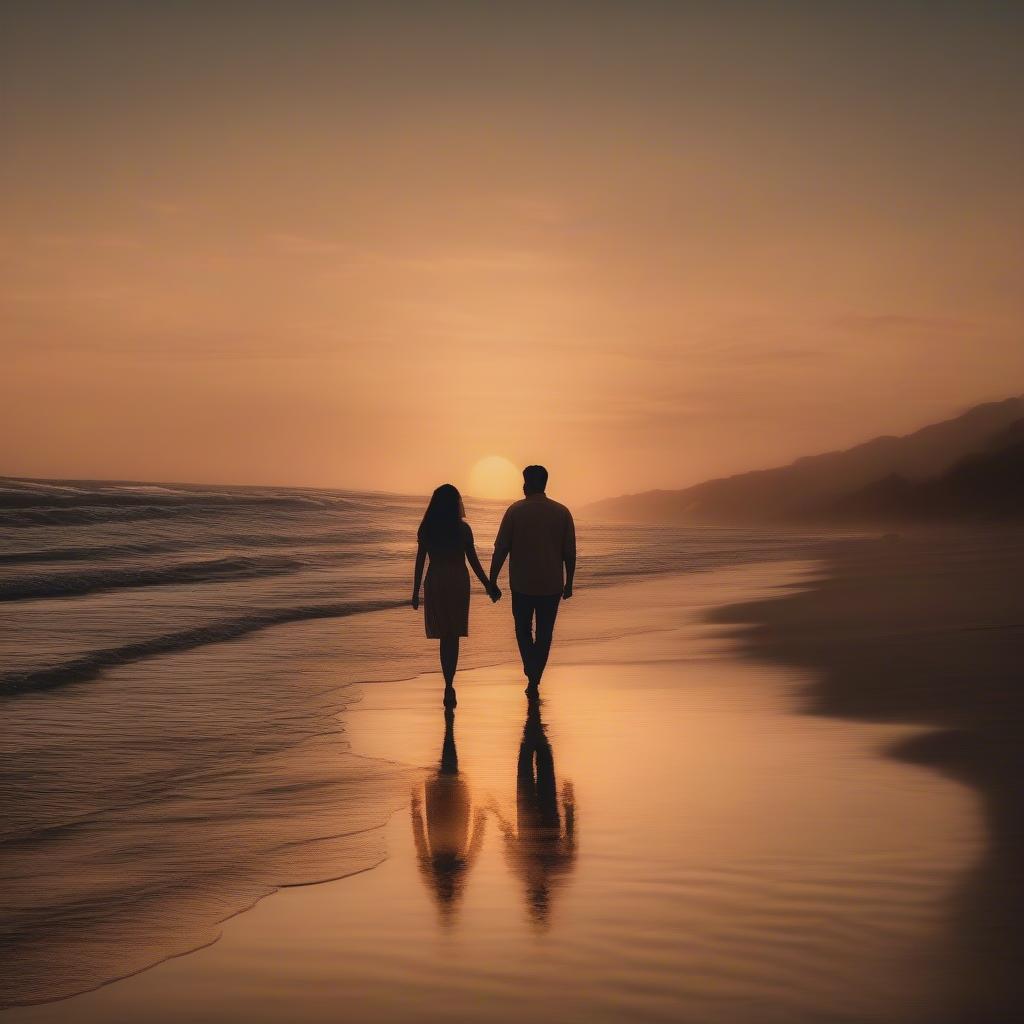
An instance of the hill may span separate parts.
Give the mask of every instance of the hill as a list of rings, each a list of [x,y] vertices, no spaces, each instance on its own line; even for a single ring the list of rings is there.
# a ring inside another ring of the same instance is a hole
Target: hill
[[[1000,401],[979,405],[954,418],[925,427],[906,436],[882,436],[845,450],[803,457],[788,465],[707,481],[685,489],[653,491],[604,500],[585,507],[584,514],[594,518],[633,522],[742,524],[853,517],[858,506],[865,517],[900,507],[897,492],[916,493],[923,502],[927,491],[916,487],[943,477],[974,455],[991,458],[988,470],[961,468],[961,473],[998,473],[999,438],[1010,433],[1024,417],[1024,395]],[[966,481],[957,476],[958,483],[948,482],[948,487],[965,488]]]
[[[955,521],[984,519],[990,521],[1024,519],[1024,419],[1020,419],[995,438],[984,452],[967,456],[945,473],[925,481],[915,482],[900,476],[891,476],[836,502],[824,513],[830,518],[845,521]]]

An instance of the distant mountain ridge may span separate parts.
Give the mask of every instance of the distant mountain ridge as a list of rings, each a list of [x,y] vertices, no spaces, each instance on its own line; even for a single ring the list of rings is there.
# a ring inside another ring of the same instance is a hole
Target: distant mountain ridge
[[[951,515],[955,506],[971,507],[967,493],[953,501],[952,492],[967,487],[972,471],[961,464],[973,456],[981,458],[974,471],[979,487],[983,475],[1011,471],[1012,453],[1003,459],[998,453],[1014,448],[1017,439],[1024,439],[1024,395],[1000,401],[979,405],[952,419],[931,425],[902,437],[881,436],[846,450],[804,457],[788,465],[711,480],[680,490],[657,490],[600,501],[586,507],[584,514],[610,520],[670,523],[753,523],[820,520],[911,515],[914,508],[922,510],[941,493],[947,494]],[[937,481],[952,473],[944,489]],[[997,487],[995,480],[988,480],[988,493]],[[1009,502],[1012,487],[1002,496]]]
[[[941,475],[916,483],[900,476],[890,476],[860,491],[841,499],[825,512],[828,517],[845,521],[926,521],[975,519],[981,517],[987,520],[1024,519],[1024,418],[997,436],[983,452],[967,456]]]

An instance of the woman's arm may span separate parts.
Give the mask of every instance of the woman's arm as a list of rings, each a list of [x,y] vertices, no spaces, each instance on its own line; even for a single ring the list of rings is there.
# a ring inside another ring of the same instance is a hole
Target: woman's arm
[[[465,553],[470,566],[484,588],[485,592],[491,597],[492,601],[498,601],[500,593],[495,585],[491,583],[484,571],[478,557],[471,528],[466,523],[466,538]]]
[[[427,554],[425,546],[419,543],[415,562],[413,590],[411,605],[414,610],[418,610],[420,602],[420,593],[423,575]]]

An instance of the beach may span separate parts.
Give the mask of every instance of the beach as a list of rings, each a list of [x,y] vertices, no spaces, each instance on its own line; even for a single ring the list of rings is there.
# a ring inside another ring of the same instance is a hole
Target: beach
[[[13,1021],[237,1020],[510,1021],[523,1019],[759,1022],[984,1020],[1008,989],[987,1006],[963,989],[975,954],[960,909],[992,851],[991,822],[974,784],[921,758],[892,753],[928,749],[934,729],[908,711],[897,721],[855,721],[812,705],[821,669],[785,650],[759,648],[786,628],[767,624],[770,609],[808,602],[837,574],[835,559],[764,562],[583,590],[564,609],[537,716],[531,720],[519,670],[511,656],[464,671],[458,681],[459,705],[447,732],[437,673],[388,674],[347,686],[320,710],[340,722],[333,753],[315,740],[311,759],[298,747],[287,757],[293,773],[330,765],[375,781],[371,800],[362,785],[325,790],[304,840],[283,846],[300,857],[306,878],[283,876],[253,900],[253,909],[207,925],[201,949],[69,1000],[11,1009]],[[328,621],[275,626],[261,641],[286,652],[295,679],[307,669],[298,652],[315,650],[319,683],[329,680]],[[377,613],[379,636],[408,627],[407,608]],[[250,642],[178,655],[175,673]],[[361,830],[330,828],[323,817],[351,816],[350,798],[358,792]],[[522,788],[524,744],[536,777],[546,756],[552,771]],[[479,604],[473,617],[507,625],[507,609]],[[991,571],[976,550],[959,570]],[[847,612],[882,607],[859,599]],[[839,649],[827,635],[818,651]]]

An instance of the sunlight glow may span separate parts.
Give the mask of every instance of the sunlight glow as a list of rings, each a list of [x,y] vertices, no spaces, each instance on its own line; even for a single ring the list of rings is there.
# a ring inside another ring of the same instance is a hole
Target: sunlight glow
[[[496,499],[505,499],[521,496],[522,480],[521,469],[505,457],[495,455],[491,455],[479,460],[471,469],[468,478],[467,493],[474,497]]]

